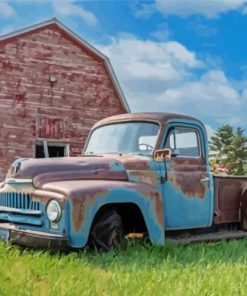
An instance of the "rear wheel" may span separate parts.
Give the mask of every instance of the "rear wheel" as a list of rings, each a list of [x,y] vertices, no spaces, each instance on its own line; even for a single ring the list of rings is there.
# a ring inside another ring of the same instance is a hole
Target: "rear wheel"
[[[121,217],[114,209],[110,209],[112,210],[108,210],[97,220],[92,228],[90,237],[91,237],[90,241],[90,245],[99,250],[106,252],[108,252],[114,249],[120,249],[121,247],[122,240],[124,239],[124,234],[122,222]]]

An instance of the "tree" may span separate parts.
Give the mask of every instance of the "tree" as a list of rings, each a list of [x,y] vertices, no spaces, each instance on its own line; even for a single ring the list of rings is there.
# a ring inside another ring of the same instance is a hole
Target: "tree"
[[[224,125],[218,129],[215,136],[211,137],[211,141],[209,146],[211,151],[215,154],[214,163],[221,165],[225,165],[228,169],[228,174],[239,175],[244,175],[244,163],[247,159],[247,139],[244,135],[244,130],[239,127],[234,134],[233,128],[229,125]]]
[[[247,139],[244,135],[244,130],[240,128],[237,128],[237,132],[233,135],[231,146],[230,144],[230,149],[228,153],[228,161],[230,170],[229,171],[230,174],[239,175],[244,175],[244,161],[247,160]]]
[[[227,157],[229,153],[231,142],[232,144],[233,133],[233,129],[234,128],[229,125],[224,125],[218,129],[214,136],[211,137],[211,141],[209,147],[211,151],[216,153],[216,162],[218,159],[221,163],[226,164],[227,162]]]

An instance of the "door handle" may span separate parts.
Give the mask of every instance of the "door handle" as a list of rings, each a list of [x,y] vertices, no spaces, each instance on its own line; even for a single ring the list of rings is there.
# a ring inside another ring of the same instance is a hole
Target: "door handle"
[[[202,183],[209,182],[211,180],[208,178],[204,178],[200,180]]]
[[[201,183],[206,184],[207,188],[209,188],[210,178],[206,177],[207,178],[203,178],[199,181],[201,181]]]

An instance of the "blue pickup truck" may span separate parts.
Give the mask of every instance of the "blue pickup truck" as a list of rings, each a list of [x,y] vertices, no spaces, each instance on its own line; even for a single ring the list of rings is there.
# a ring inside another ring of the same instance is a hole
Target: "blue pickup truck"
[[[106,251],[111,250],[124,237],[139,237],[146,236],[154,244],[164,245],[166,240],[186,243],[198,241],[247,237],[247,177],[213,176],[210,170],[208,158],[208,142],[204,125],[196,119],[188,116],[166,113],[139,113],[114,116],[98,122],[91,130],[82,157],[75,157],[44,159],[18,159],[11,166],[4,181],[0,186],[0,239],[31,247],[82,248],[89,244]]]

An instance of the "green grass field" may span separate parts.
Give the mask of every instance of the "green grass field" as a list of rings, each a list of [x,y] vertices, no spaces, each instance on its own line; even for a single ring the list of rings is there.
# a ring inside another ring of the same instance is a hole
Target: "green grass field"
[[[127,250],[119,253],[97,254],[86,252],[73,252],[66,254],[52,254],[46,252],[23,250],[16,247],[0,243],[0,295],[123,295],[209,295],[247,295],[247,239],[243,240],[202,244],[195,244],[187,246],[174,246],[158,247],[138,245],[130,245]]]

